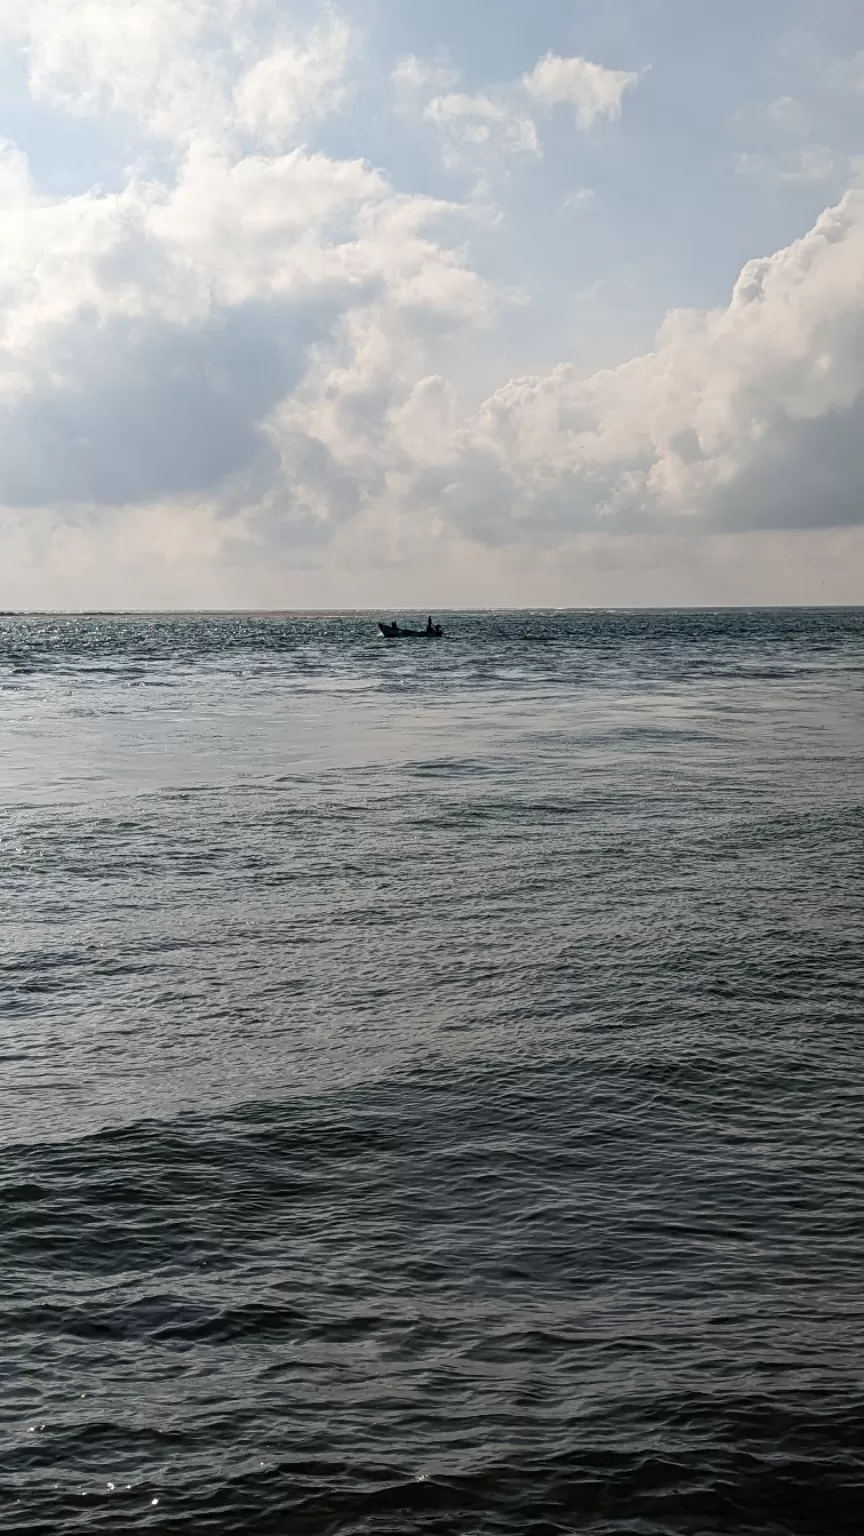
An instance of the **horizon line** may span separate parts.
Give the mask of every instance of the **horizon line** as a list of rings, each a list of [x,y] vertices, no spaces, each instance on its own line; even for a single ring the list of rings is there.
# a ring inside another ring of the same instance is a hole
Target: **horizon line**
[[[259,608],[249,607],[227,608],[162,608],[154,607],[103,609],[97,607],[0,609],[0,619],[35,618],[161,618],[200,617],[223,618],[249,617],[286,619],[305,618],[372,617],[379,614],[397,612],[395,607],[333,608]],[[864,603],[764,603],[745,603],[657,604],[644,605],[624,604],[577,605],[573,606],[541,605],[474,607],[432,607],[432,613],[457,616],[486,614],[651,613],[842,611],[852,612],[864,610]],[[425,607],[405,606],[398,612],[413,615],[430,611]]]

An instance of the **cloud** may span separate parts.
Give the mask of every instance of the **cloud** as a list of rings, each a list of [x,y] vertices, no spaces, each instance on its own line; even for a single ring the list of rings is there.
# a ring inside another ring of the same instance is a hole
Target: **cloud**
[[[772,257],[746,264],[725,310],[672,312],[666,319],[654,352],[582,381],[565,365],[546,377],[514,381],[489,399],[472,424],[465,449],[507,480],[511,521],[632,528],[685,521],[726,527],[834,525],[864,520],[864,195],[855,191],[823,214],[809,234]]]
[[[381,314],[392,337],[404,331],[420,349],[430,335],[483,322],[491,307],[486,286],[453,250],[435,240],[431,230],[453,211],[429,199],[398,195],[381,175],[363,166],[297,150],[282,157],[190,160],[174,188],[130,185],[122,194],[57,200],[35,198],[20,180],[18,204],[0,214],[9,228],[0,253],[0,339],[6,406],[0,421],[0,442],[8,444],[0,495],[14,501],[131,499],[196,483],[205,489],[265,442],[255,425],[309,366],[312,342],[331,336],[334,356],[368,313]],[[122,481],[109,469],[118,452],[125,457]]]
[[[56,338],[50,354],[55,380],[46,380],[0,416],[0,504],[21,505],[139,504],[170,494],[181,495],[217,485],[252,466],[273,476],[258,423],[269,407],[299,380],[310,340],[327,328],[328,312],[311,313],[304,307],[275,313],[272,306],[244,305],[188,329],[153,320],[144,327],[119,317],[95,326],[85,318]]]
[[[787,94],[776,98],[769,102],[752,103],[738,111],[733,118],[733,126],[737,132],[748,138],[782,145],[791,140],[805,142],[813,136],[810,114],[801,101]]]
[[[423,63],[413,55],[400,59],[390,78],[402,110],[419,109],[422,120],[434,126],[440,135],[444,165],[451,170],[472,166],[486,174],[495,169],[501,174],[509,161],[537,159],[541,152],[535,113],[565,102],[572,106],[577,127],[588,132],[601,117],[618,118],[624,92],[638,82],[638,74],[611,70],[578,57],[564,58],[549,54],[520,80],[475,93],[454,90],[460,77],[446,59]]]
[[[424,92],[447,91],[458,83],[461,75],[446,58],[422,61],[414,55],[408,55],[398,61],[391,74],[391,83],[398,94],[408,98]]]
[[[564,103],[572,107],[579,129],[586,130],[592,128],[600,118],[616,119],[620,116],[624,92],[638,84],[639,73],[609,69],[580,57],[562,57],[549,53],[539,61],[531,72],[523,76],[521,84],[527,95],[547,109]]]
[[[339,110],[346,98],[345,77],[352,37],[350,29],[342,22],[332,20],[328,28],[314,31],[306,41],[281,46],[258,62],[244,74],[234,92],[234,107],[237,124],[258,143],[277,150],[284,148],[300,125]]]
[[[8,37],[25,47],[31,95],[76,115],[93,116],[118,113],[138,118],[153,133],[184,143],[208,133],[221,138],[224,104],[235,65],[231,43],[231,0],[148,0],[147,5],[124,5],[121,24],[115,0],[7,0],[1,22]]]
[[[538,375],[507,377],[478,405],[467,406],[464,382],[480,332],[496,327],[500,298],[471,261],[466,241],[473,208],[397,188],[384,169],[304,144],[323,114],[342,110],[352,91],[350,33],[336,16],[287,35],[281,5],[180,0],[130,8],[130,31],[110,24],[117,11],[98,0],[37,0],[25,9],[8,3],[4,21],[27,46],[32,93],[59,110],[133,122],[140,156],[116,188],[57,197],[42,191],[19,147],[0,143],[0,523],[10,548],[46,563],[57,583],[94,580],[100,546],[126,573],[131,594],[139,567],[168,594],[194,570],[196,548],[208,565],[208,600],[230,591],[232,568],[265,585],[272,570],[327,571],[347,601],[354,573],[382,571],[439,571],[455,593],[463,566],[497,572],[504,591],[531,567],[546,592],[581,558],[637,581],[641,541],[684,573],[697,535],[716,542],[747,532],[767,550],[774,530],[790,530],[849,529],[847,549],[864,510],[864,192],[851,192],[788,248],[744,266],[728,306],[669,313],[650,352],[584,378],[568,359]],[[568,103],[582,129],[616,116],[635,76],[548,55],[520,84],[479,92],[460,91],[448,61],[403,60],[395,83],[456,162],[499,167],[539,153],[534,110]],[[586,205],[585,188],[568,205]]]
[[[735,173],[762,182],[771,182],[790,185],[808,185],[830,180],[837,172],[836,156],[827,146],[815,144],[776,154],[747,151],[739,153],[735,159]]]
[[[808,62],[815,65],[825,86],[832,92],[842,92],[857,95],[864,94],[864,49],[851,53],[847,50],[826,56],[812,38],[807,38]]]
[[[842,172],[849,176],[851,165],[849,157],[813,140],[813,127],[810,114],[800,101],[787,94],[770,102],[751,105],[735,114],[732,125],[735,133],[746,141],[748,148],[736,154],[734,161],[736,174],[766,184],[804,186],[830,180]]]
[[[353,33],[345,22],[333,15],[303,36],[292,31],[277,0],[250,0],[242,7],[233,0],[147,0],[147,4],[121,4],[121,0],[7,0],[0,18],[0,35],[24,48],[32,96],[79,116],[132,118],[151,135],[183,152],[194,146],[227,149],[240,134],[265,149],[284,149],[302,126],[340,108],[345,100],[344,80]]]
[[[487,95],[473,95],[451,92],[445,95],[433,97],[424,108],[423,118],[436,126],[442,138],[444,163],[451,169],[479,157],[536,157],[540,151],[533,119],[503,101],[494,99]]]
[[[298,124],[341,101],[349,33],[335,18],[286,46],[276,7],[257,6],[273,25],[253,39],[235,19],[257,9],[191,3],[134,7],[130,34],[112,25],[104,4],[45,0],[11,18],[30,41],[31,88],[69,111],[136,114],[141,134],[169,133],[175,156],[128,174],[120,191],[54,198],[40,193],[17,146],[0,144],[0,499],[10,506],[98,507],[222,489],[228,507],[244,495],[268,516],[281,496],[289,523],[307,503],[279,478],[284,449],[274,449],[270,416],[316,366],[316,346],[335,359],[365,334],[352,367],[358,397],[379,387],[369,378],[369,316],[379,316],[389,351],[379,374],[393,370],[398,350],[427,350],[436,336],[484,323],[492,304],[485,284],[439,232],[462,217],[458,208],[426,197],[397,193],[385,175],[363,163],[285,144]],[[315,515],[341,520],[334,487],[349,495],[344,474],[336,474]],[[323,457],[321,444],[311,442],[301,457],[307,467]]]
[[[595,202],[595,194],[593,188],[582,186],[574,189],[563,197],[561,206],[563,211],[583,213]]]
[[[385,360],[393,355],[379,314],[367,314],[368,330],[354,339],[354,363],[339,371],[324,357],[272,429],[277,437],[288,419],[296,440],[319,442],[333,473],[343,472],[354,488],[354,506],[369,530],[387,526],[390,546],[404,534],[409,547],[418,533],[438,540],[447,529],[493,547],[519,544],[552,548],[591,529],[627,537],[669,529],[694,533],[714,529],[833,527],[864,521],[864,195],[854,192],[823,214],[808,234],[774,256],[745,265],[727,308],[671,312],[661,328],[654,351],[584,380],[566,362],[546,375],[515,379],[496,391],[469,417],[460,416],[453,390],[440,377],[411,378],[423,364],[420,352],[389,376]],[[292,473],[296,484],[304,475],[295,451]],[[359,381],[378,377],[380,387],[363,390]]]
[[[443,163],[448,170],[468,169],[482,176],[505,175],[510,161],[536,159],[540,152],[534,121],[514,91],[506,87],[473,94],[453,89],[459,82],[459,74],[445,61],[421,61],[412,55],[399,60],[391,76],[398,112],[432,127],[438,135]]]

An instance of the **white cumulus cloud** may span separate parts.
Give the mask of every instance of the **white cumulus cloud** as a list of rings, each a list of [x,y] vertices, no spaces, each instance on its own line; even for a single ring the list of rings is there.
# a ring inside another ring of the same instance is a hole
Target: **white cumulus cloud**
[[[357,379],[321,364],[318,376],[304,385],[302,411],[293,406],[293,429],[326,447],[329,463],[349,476],[357,508],[374,507],[390,528],[446,526],[489,545],[551,543],[588,529],[636,533],[639,529],[834,526],[864,521],[864,194],[850,193],[802,238],[774,256],[746,264],[725,309],[671,312],[658,335],[656,350],[583,380],[567,362],[546,375],[508,381],[470,417],[460,418],[452,392],[440,378],[412,379],[409,366],[395,388],[366,395],[348,425],[340,420],[343,398],[358,402]]]
[[[579,127],[587,131],[602,117],[614,119],[620,116],[624,93],[638,83],[639,73],[610,69],[580,57],[562,57],[549,53],[539,61],[531,72],[523,76],[521,84],[528,96],[546,108],[565,103],[572,107]]]
[[[345,101],[345,78],[352,37],[351,31],[344,22],[334,20],[326,30],[313,32],[306,40],[285,44],[257,62],[243,75],[234,92],[234,108],[238,125],[269,148],[282,149],[299,125],[337,110]]]
[[[350,27],[335,15],[305,33],[296,33],[277,0],[145,0],[6,0],[0,15],[0,38],[24,48],[32,96],[80,116],[102,117],[112,114],[134,119],[151,135],[183,150],[207,145],[225,148],[240,133],[257,139],[262,147],[279,150],[302,125],[339,108],[344,100],[344,82],[352,39]]]
[[[837,207],[826,211],[806,236],[773,256],[746,264],[726,309],[671,312],[658,335],[656,351],[582,381],[565,365],[546,377],[512,382],[489,399],[471,426],[466,446],[495,468],[510,488],[508,500],[514,517],[639,526],[639,522],[687,518],[730,525],[820,525],[864,520],[864,451],[860,434],[864,415],[864,195],[850,192]]]
[[[397,192],[385,174],[359,159],[341,159],[285,142],[301,122],[339,104],[350,35],[336,18],[286,43],[278,6],[217,4],[128,5],[130,30],[116,27],[116,9],[94,0],[43,0],[30,10],[10,8],[6,18],[28,42],[31,92],[71,111],[136,116],[142,135],[166,134],[173,147],[171,162],[128,173],[120,190],[54,197],[41,193],[16,145],[0,146],[0,503],[61,508],[164,503],[167,496],[218,493],[232,507],[240,497],[296,524],[310,504],[279,475],[286,450],[273,444],[272,421],[306,376],[317,377],[319,351],[346,362],[339,378],[361,400],[405,372],[399,354],[414,356],[454,329],[485,324],[492,304],[485,284],[440,232],[460,211],[430,198]],[[315,517],[343,520],[333,495],[315,501]],[[252,12],[271,25],[251,35]],[[350,414],[345,400],[333,414],[344,423]],[[305,464],[324,451],[312,443]]]

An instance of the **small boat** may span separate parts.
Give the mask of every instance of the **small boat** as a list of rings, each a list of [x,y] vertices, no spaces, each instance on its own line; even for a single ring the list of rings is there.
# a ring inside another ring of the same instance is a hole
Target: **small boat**
[[[440,625],[429,625],[424,629],[401,628],[396,621],[389,623],[379,621],[378,626],[382,636],[387,639],[414,638],[420,638],[429,639],[442,637],[443,631]]]

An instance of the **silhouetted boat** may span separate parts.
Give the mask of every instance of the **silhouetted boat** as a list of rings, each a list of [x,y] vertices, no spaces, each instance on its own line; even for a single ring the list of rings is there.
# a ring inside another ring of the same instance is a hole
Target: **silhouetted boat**
[[[429,639],[442,637],[443,631],[440,625],[436,625],[429,628],[422,629],[402,628],[395,621],[389,624],[379,621],[378,626],[382,636],[387,639],[414,638],[420,638]]]

